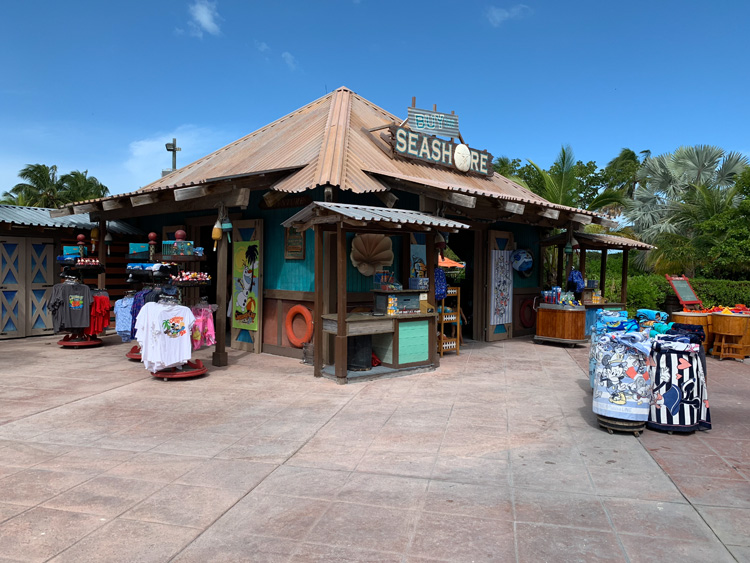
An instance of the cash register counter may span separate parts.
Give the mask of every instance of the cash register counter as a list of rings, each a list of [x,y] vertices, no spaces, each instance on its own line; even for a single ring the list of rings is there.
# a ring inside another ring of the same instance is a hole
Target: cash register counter
[[[572,306],[543,303],[539,303],[537,312],[535,340],[553,342],[573,345],[586,343],[585,329],[586,319],[586,308],[582,306]]]
[[[436,363],[436,313],[421,313],[390,315],[375,315],[371,313],[349,313],[346,317],[346,336],[351,338],[370,334],[372,338],[372,351],[381,361],[383,366],[390,374],[395,370],[429,367],[434,367]],[[323,333],[338,334],[338,314],[323,314]],[[372,368],[372,370],[357,372],[349,372],[349,377],[385,375],[380,368]]]

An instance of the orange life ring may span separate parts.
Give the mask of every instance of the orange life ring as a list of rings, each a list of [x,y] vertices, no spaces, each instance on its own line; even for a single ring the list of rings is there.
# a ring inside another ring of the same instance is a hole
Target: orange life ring
[[[302,348],[303,344],[308,342],[311,340],[313,333],[313,323],[311,313],[309,309],[301,305],[295,305],[287,313],[285,321],[285,329],[288,340],[295,348]],[[305,335],[301,338],[299,338],[294,334],[293,327],[293,319],[299,314],[304,318],[306,325]]]
[[[533,307],[534,300],[528,298],[523,300],[520,306],[519,311],[519,320],[522,327],[528,329],[534,326],[535,322],[535,311]]]

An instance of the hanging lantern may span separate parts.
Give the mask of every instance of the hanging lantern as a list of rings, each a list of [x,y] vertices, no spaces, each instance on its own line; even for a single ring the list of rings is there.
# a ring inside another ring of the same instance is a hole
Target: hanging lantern
[[[99,239],[100,232],[98,227],[94,227],[91,231],[92,253],[94,252],[96,247],[96,243]]]
[[[110,253],[110,247],[113,241],[113,238],[110,232],[107,232],[107,233],[104,238],[104,243],[106,246],[107,250],[107,254],[109,257]]]

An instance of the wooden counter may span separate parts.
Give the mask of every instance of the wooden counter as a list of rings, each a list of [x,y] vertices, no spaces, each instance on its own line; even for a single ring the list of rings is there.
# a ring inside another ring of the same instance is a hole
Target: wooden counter
[[[569,344],[582,344],[587,342],[585,334],[586,308],[582,306],[570,306],[541,303],[538,307],[537,313],[535,341],[548,341]]]

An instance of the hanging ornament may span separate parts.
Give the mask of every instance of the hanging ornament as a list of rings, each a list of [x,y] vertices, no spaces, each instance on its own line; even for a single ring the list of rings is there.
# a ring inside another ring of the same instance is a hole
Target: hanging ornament
[[[98,242],[100,232],[98,227],[94,227],[91,231],[92,253],[95,251],[96,245],[97,240]]]
[[[216,251],[218,241],[221,240],[223,234],[221,220],[217,219],[213,227],[212,232],[212,238],[214,241],[214,246],[213,250]]]
[[[104,242],[106,246],[107,250],[107,254],[109,257],[110,253],[110,247],[113,241],[113,238],[110,232],[107,232],[107,233],[104,238]]]

